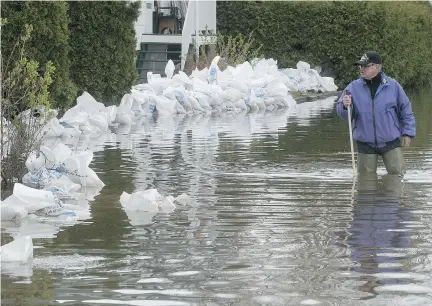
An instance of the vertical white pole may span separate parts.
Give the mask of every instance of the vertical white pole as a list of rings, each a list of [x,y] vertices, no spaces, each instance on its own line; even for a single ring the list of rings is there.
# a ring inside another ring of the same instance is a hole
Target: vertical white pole
[[[195,12],[194,10],[195,22],[195,31],[196,49],[196,63],[198,66],[199,58],[199,23],[198,10],[198,6],[199,2],[200,1],[196,0],[194,2],[194,6]]]
[[[348,106],[348,115],[349,133],[350,139],[351,155],[352,159],[353,175],[355,177],[357,173],[356,169],[354,153],[353,137],[352,132],[351,112],[351,106]]]

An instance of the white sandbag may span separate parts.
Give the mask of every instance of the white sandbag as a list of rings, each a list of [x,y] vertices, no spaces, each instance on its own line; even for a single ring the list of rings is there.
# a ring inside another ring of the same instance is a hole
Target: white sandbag
[[[241,99],[243,98],[243,93],[239,90],[235,88],[229,88],[224,92],[224,96],[220,97],[225,101],[236,102]]]
[[[247,79],[247,80],[254,77],[255,74],[253,68],[249,62],[247,61],[243,63],[236,66],[233,72],[233,74],[234,78]]]
[[[88,167],[90,163],[93,158],[93,152],[89,151],[84,151],[66,159],[64,162],[64,164],[67,170],[67,175],[71,180],[73,182],[81,185],[82,186],[95,186],[94,183],[99,183],[98,179],[93,174]]]
[[[160,95],[161,94],[162,94],[165,89],[172,85],[172,83],[173,83],[171,79],[165,78],[156,77],[156,75],[153,75],[152,79],[148,81],[149,85],[152,87],[156,94]]]
[[[181,86],[189,90],[191,89],[193,85],[192,81],[183,71],[179,71],[179,74],[174,75],[172,79],[173,82],[172,83],[173,86]]]
[[[93,169],[89,168],[87,168],[85,184],[82,184],[82,186],[95,186],[93,187],[100,186],[102,187],[106,185],[100,180],[100,179],[94,171]]]
[[[57,206],[56,197],[52,193],[48,191],[31,188],[19,183],[14,183],[13,194],[7,198],[3,201],[3,205],[8,205],[12,207],[16,206],[20,206],[26,209],[27,213],[32,213],[50,206]]]
[[[143,103],[140,101],[139,101],[133,97],[132,96],[133,102],[131,108],[131,110],[135,116],[142,116],[144,113],[142,106]]]
[[[0,206],[1,208],[1,220],[3,221],[16,220],[20,220],[26,217],[27,217],[28,213],[26,209],[22,206],[6,204],[5,205],[3,201]]]
[[[172,60],[169,60],[166,66],[164,71],[167,77],[170,79],[173,77],[175,69],[175,66]]]
[[[100,113],[95,113],[90,116],[89,119],[89,125],[97,127],[100,131],[104,132],[108,130],[108,122],[105,115],[104,115]]]
[[[79,128],[83,135],[84,134],[94,134],[101,133],[101,131],[98,127],[94,126],[91,126],[89,122],[88,121],[83,124],[79,126]]]
[[[61,135],[63,139],[64,138],[71,138],[76,137],[82,134],[82,132],[77,127],[67,124],[69,123],[64,122],[60,122],[60,123],[64,128],[63,134]]]
[[[150,190],[141,191],[130,194],[123,192],[120,198],[120,202],[124,209],[130,211],[138,211],[155,212],[159,212],[158,201],[161,201],[162,197],[157,191],[156,189],[148,189]]]
[[[209,68],[205,68],[201,70],[198,70],[196,67],[196,69],[192,71],[191,77],[194,78],[204,81],[207,81],[208,69]]]
[[[265,110],[266,108],[266,106],[262,95],[259,94],[257,95],[254,90],[251,90],[250,101],[250,103],[252,103],[256,104],[259,110]]]
[[[211,106],[209,104],[208,100],[208,96],[205,95],[200,92],[196,92],[195,91],[194,96],[197,100],[199,103],[201,107],[204,111],[209,111],[211,110]]]
[[[176,101],[175,105],[175,109],[177,114],[186,114],[186,111],[184,107],[176,100],[174,101]]]
[[[117,111],[117,107],[114,105],[113,105],[105,108],[105,109],[101,111],[100,110],[101,114],[105,114],[106,119],[108,123],[112,123],[115,120]]]
[[[44,137],[60,137],[63,133],[64,132],[64,128],[59,122],[59,120],[55,117],[51,119],[50,119],[46,125],[43,128],[41,132]]]
[[[306,72],[310,70],[310,64],[307,64],[309,63],[303,61],[299,61],[296,65],[296,66],[300,73],[301,72]]]
[[[247,80],[243,80],[233,79],[228,86],[228,88],[232,88],[236,89],[241,92],[244,93],[248,93],[249,91],[249,87],[246,81]]]
[[[41,162],[45,168],[51,168],[55,165],[56,161],[56,157],[54,152],[49,148],[45,146],[41,146],[40,148],[39,157],[38,157],[36,162],[35,162],[38,166]],[[40,168],[35,166],[34,168]]]
[[[66,159],[72,156],[72,150],[68,147],[62,143],[58,143],[52,150],[52,152],[55,157],[55,162],[57,163],[61,163]]]
[[[180,104],[186,112],[188,112],[192,111],[192,107],[190,103],[186,94],[186,92],[183,88],[179,87],[168,87],[163,93],[163,95],[171,99],[176,99]]]
[[[132,123],[132,116],[129,114],[125,113],[117,112],[115,121],[113,121],[122,125],[130,126]]]
[[[321,84],[322,88],[326,91],[337,91],[338,87],[335,85],[334,80],[333,78],[329,77],[321,77]]]
[[[133,96],[129,94],[125,94],[122,98],[122,99],[119,106],[122,110],[131,110],[134,100]]]
[[[80,110],[77,106],[76,106],[72,108],[68,110],[67,110],[61,119],[61,121],[68,123],[70,125],[77,127],[84,124],[88,121],[89,115],[87,112],[84,112]]]
[[[194,97],[193,93],[188,91],[187,93],[188,101],[190,102],[192,109],[196,112],[204,112],[204,110],[201,106],[197,99]]]
[[[158,113],[159,116],[163,116],[172,117],[175,113],[176,115],[176,107],[177,101],[175,100],[171,100],[166,97],[162,95],[156,97],[156,109]]]
[[[217,75],[219,70],[218,63],[220,59],[220,56],[216,56],[212,61],[207,75],[207,80],[208,84],[217,84]]]
[[[105,109],[105,105],[101,102],[97,102],[88,92],[84,91],[82,95],[78,97],[77,98],[77,105],[80,110],[87,113],[92,114],[92,113],[101,111]]]
[[[38,168],[39,168],[43,166],[43,162],[41,160],[39,165],[38,163],[38,158],[35,152],[31,152],[25,163],[26,167],[27,167],[28,171],[34,171]]]
[[[67,173],[62,173],[62,175],[58,177],[51,178],[45,185],[44,183],[44,189],[49,190],[54,187],[59,188],[66,191],[68,193],[70,193],[78,191],[81,187],[81,185],[73,182],[72,181],[66,174]],[[23,181],[24,183],[24,178]]]
[[[259,77],[260,76],[269,74],[272,75],[277,75],[279,74],[277,65],[277,61],[276,61],[271,58],[269,59],[262,59],[255,63],[251,63],[254,71],[255,77]]]
[[[246,110],[248,109],[246,104],[244,100],[242,99],[240,99],[236,101],[235,100],[234,105],[235,107],[242,110]]]
[[[8,262],[12,261],[17,262],[25,262],[33,258],[33,247],[32,238],[29,236],[22,236],[18,237],[13,241],[0,247],[0,254],[2,262]]]
[[[141,83],[143,84],[138,84],[132,87],[132,88],[131,95],[132,93],[132,92],[137,91],[141,91],[143,92],[150,91],[154,92],[152,88],[149,84],[145,83]]]

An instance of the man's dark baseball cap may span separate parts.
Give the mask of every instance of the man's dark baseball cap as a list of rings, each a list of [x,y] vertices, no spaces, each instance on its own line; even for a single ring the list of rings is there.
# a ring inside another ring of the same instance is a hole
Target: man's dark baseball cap
[[[362,56],[359,61],[357,61],[355,65],[365,65],[373,63],[374,64],[382,64],[382,60],[381,57],[378,52],[374,51],[366,51]]]

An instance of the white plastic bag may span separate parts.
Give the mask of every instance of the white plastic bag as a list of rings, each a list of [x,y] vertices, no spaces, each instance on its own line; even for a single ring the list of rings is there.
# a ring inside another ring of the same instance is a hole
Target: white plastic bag
[[[26,186],[19,183],[14,183],[13,194],[7,198],[3,201],[2,205],[7,205],[11,207],[19,206],[25,208],[28,213],[33,213],[36,211],[52,206],[57,206],[56,200],[57,200],[54,194],[48,191],[31,188]]]
[[[15,240],[7,244],[0,247],[1,261],[8,262],[12,261],[17,262],[25,262],[33,258],[33,247],[32,238],[29,236],[22,236],[15,238]]]
[[[172,79],[173,75],[174,75],[175,67],[175,66],[172,60],[169,60],[165,68],[165,72],[166,76],[170,79]]]
[[[123,192],[120,198],[121,204],[125,210],[132,211],[159,212],[158,201],[162,201],[162,196],[158,193],[156,189],[148,189],[150,190],[140,191],[130,194]]]

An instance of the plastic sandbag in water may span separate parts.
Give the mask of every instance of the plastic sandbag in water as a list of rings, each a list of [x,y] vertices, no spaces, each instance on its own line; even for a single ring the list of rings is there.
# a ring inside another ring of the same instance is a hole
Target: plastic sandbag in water
[[[67,170],[67,175],[73,182],[81,185],[82,186],[94,186],[92,185],[95,181],[95,176],[94,172],[95,171],[91,172],[88,166],[93,158],[93,152],[89,151],[84,151],[66,159],[64,162],[64,164]],[[89,173],[91,175],[88,177]]]
[[[56,162],[55,154],[52,150],[45,146],[41,146],[38,158],[35,153],[31,153],[25,163],[28,170],[32,172],[42,168],[43,167],[49,168],[53,166]]]
[[[219,71],[218,63],[220,59],[220,56],[216,56],[212,61],[208,72],[207,78],[208,84],[217,84],[217,79],[218,69]]]
[[[12,205],[2,202],[0,206],[1,208],[1,220],[4,221],[15,220],[19,220],[24,218],[27,217],[28,213],[26,209],[22,206],[16,205]]]
[[[191,77],[194,78],[199,79],[203,81],[207,81],[208,69],[209,68],[205,68],[201,70],[198,70],[196,67],[196,69],[192,71]]]
[[[162,197],[157,191],[156,189],[148,189],[150,190],[141,191],[130,194],[123,192],[120,198],[121,204],[125,210],[132,211],[159,212],[158,201],[161,201]]]
[[[74,106],[65,112],[65,113],[61,119],[61,121],[67,122],[69,124],[73,126],[78,127],[81,125],[85,124],[88,120],[89,116],[90,115],[86,112],[81,111],[77,106]]]
[[[58,143],[52,150],[52,151],[55,157],[55,161],[56,163],[60,163],[62,162],[69,157],[72,156],[72,150],[68,147],[62,143]]]
[[[123,113],[119,111],[120,112],[117,112],[115,121],[113,122],[119,123],[119,124],[128,126],[132,124],[132,118],[131,114],[125,113]]]
[[[20,206],[26,209],[28,213],[32,213],[46,207],[53,206],[57,206],[56,200],[57,200],[53,193],[48,191],[31,188],[26,186],[19,183],[14,183],[13,194],[4,200],[3,205],[8,205],[12,207],[16,206]]]
[[[245,79],[247,80],[254,77],[255,74],[253,69],[251,65],[248,61],[245,62],[236,66],[233,72],[233,74],[234,78]]]
[[[188,100],[190,103],[193,110],[197,112],[204,112],[204,110],[201,106],[197,99],[194,97],[193,92],[189,92],[189,91],[185,94],[187,94]]]
[[[173,77],[175,69],[175,66],[172,60],[169,60],[166,66],[164,71],[165,71],[166,76],[170,79]]]
[[[156,94],[160,95],[165,89],[172,85],[173,81],[172,80],[168,78],[164,78],[156,77],[156,75],[153,75],[152,80],[151,78],[148,82],[151,87],[152,87]]]
[[[321,84],[322,88],[326,91],[335,91],[339,88],[335,85],[334,80],[334,79],[330,77],[321,77]]]
[[[174,82],[172,82],[174,86],[182,86],[186,89],[188,90],[192,89],[193,83],[192,85],[192,81],[183,71],[179,71],[179,73],[173,76],[172,81]]]
[[[100,102],[97,102],[88,92],[84,91],[82,95],[77,98],[77,105],[80,110],[87,113],[92,114],[95,112],[98,112],[104,110],[105,108],[104,104]]]
[[[82,133],[78,128],[65,122],[60,122],[60,123],[64,128],[63,135],[62,133],[62,138],[72,138],[81,135]]]
[[[159,116],[166,116],[170,117],[176,114],[176,104],[179,103],[175,100],[171,100],[164,96],[157,96],[156,101],[156,107]]]
[[[102,114],[104,114],[108,123],[109,124],[113,122],[115,120],[117,112],[117,107],[114,105],[104,108],[106,109],[103,110],[99,112]]]
[[[249,100],[250,98],[250,103],[252,103],[256,104],[260,111],[261,110],[265,110],[266,108],[265,102],[264,101],[263,96],[262,94],[258,94],[253,90],[251,90],[251,94]]]
[[[204,111],[210,111],[211,109],[208,99],[209,101],[208,96],[200,92],[196,92],[195,91],[194,96],[197,100],[199,103],[201,107]]]
[[[100,131],[107,131],[108,129],[108,122],[105,115],[101,113],[94,113],[93,115],[89,117],[89,124],[92,126],[98,127]]]
[[[32,238],[29,236],[23,236],[15,238],[15,240],[7,244],[0,247],[1,261],[8,262],[12,261],[17,262],[25,262],[32,258],[33,258],[33,247]]]

